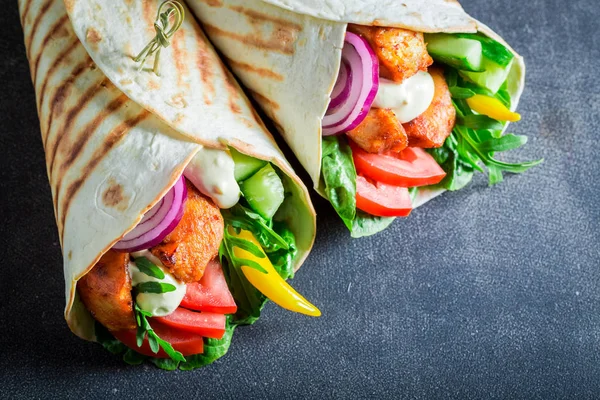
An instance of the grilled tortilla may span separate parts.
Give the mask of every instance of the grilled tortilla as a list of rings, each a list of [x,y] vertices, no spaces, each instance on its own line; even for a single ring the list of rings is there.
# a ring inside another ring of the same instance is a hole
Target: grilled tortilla
[[[522,58],[488,27],[468,15],[456,0],[196,0],[189,0],[188,4],[200,21],[212,42],[223,55],[226,62],[272,120],[311,177],[315,188],[319,190],[321,162],[321,125],[339,72],[341,55],[347,24],[398,27],[420,32],[480,32],[502,43],[516,55],[509,77],[509,90],[512,102],[512,110],[516,109],[524,83],[525,66]],[[413,204],[415,208],[444,191],[439,190],[422,189]]]
[[[103,255],[141,220],[145,212],[161,199],[181,175],[187,164],[201,147],[220,148],[232,147],[245,154],[272,162],[286,175],[283,180],[289,194],[277,217],[285,220],[296,237],[299,251],[294,268],[299,268],[313,245],[315,233],[315,214],[306,189],[295,174],[232,76],[222,64],[189,11],[183,24],[161,56],[161,77],[154,74],[149,67],[141,71],[133,58],[155,35],[153,24],[160,2],[151,0],[103,1],[19,0],[19,7],[33,84],[36,92],[41,131],[59,235],[63,253],[66,303],[65,316],[72,331],[82,338],[94,340],[93,320],[76,294],[76,282],[87,274]]]

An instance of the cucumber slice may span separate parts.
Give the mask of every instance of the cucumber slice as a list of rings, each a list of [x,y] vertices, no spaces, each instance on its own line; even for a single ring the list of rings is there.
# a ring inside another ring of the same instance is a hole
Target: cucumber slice
[[[490,38],[480,34],[464,33],[454,33],[456,37],[476,40],[482,43],[482,52],[485,57],[503,67],[507,67],[515,55],[502,44]]]
[[[427,43],[427,50],[434,60],[443,63],[460,70],[472,71],[477,72],[481,72],[485,70],[482,64],[482,43],[476,40],[461,38],[448,34],[428,34],[424,37]]]
[[[240,183],[240,188],[245,198],[248,202],[251,208],[263,217],[270,220],[283,202],[284,198],[284,190],[283,183],[271,164],[267,164],[248,179]]]
[[[267,164],[267,162],[256,158],[245,155],[241,153],[236,150],[231,148],[230,151],[235,165],[234,170],[234,175],[237,182],[241,181],[246,179],[251,176]]]
[[[465,77],[480,86],[488,89],[494,94],[496,94],[506,80],[512,67],[512,59],[506,67],[503,67],[484,57],[483,64],[485,71],[480,73],[475,72],[459,71],[461,75]]]

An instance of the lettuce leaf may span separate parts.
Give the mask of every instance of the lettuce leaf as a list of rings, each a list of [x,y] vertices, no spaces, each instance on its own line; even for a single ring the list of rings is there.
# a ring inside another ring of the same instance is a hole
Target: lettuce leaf
[[[356,215],[356,172],[352,156],[352,151],[346,139],[340,136],[329,136],[323,137],[322,144],[323,148],[322,163],[322,175],[325,186],[325,195],[348,228],[352,231],[353,221]]]
[[[204,348],[203,352],[204,353],[186,357],[187,361],[179,364],[179,369],[184,370],[193,370],[210,364],[226,354],[230,346],[234,330],[237,325],[230,323],[230,316],[228,316],[225,334],[222,339],[206,338],[204,340]]]
[[[368,214],[356,209],[356,171],[353,161],[351,149],[345,136],[328,136],[323,138],[322,176],[324,185],[324,193],[336,211],[350,231],[352,237],[356,238],[373,235],[385,229],[393,222],[394,218],[379,217]]]

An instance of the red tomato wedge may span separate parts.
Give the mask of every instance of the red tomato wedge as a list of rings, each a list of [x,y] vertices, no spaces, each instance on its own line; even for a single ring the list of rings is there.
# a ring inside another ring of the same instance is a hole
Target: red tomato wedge
[[[226,318],[224,314],[220,314],[207,312],[198,312],[192,311],[179,307],[172,313],[163,317],[154,317],[152,320],[179,330],[193,333],[207,337],[218,339],[222,338],[225,332],[226,322]]]
[[[362,176],[358,175],[356,183],[357,187],[356,204],[357,208],[372,215],[386,217],[404,217],[409,215],[412,209],[412,204],[409,192],[407,188],[398,186],[394,186],[379,182],[371,182]]]
[[[408,147],[399,153],[392,153],[378,154],[366,152],[353,142],[349,141],[352,149],[354,162],[358,173],[373,180],[391,185],[406,187],[414,187],[430,185],[438,183],[445,177],[446,173],[429,154],[422,149],[415,147]]]
[[[186,294],[183,299],[180,305],[188,309],[202,311],[225,314],[233,314],[238,310],[235,301],[228,288],[221,265],[216,259],[209,262],[204,272],[202,279],[198,282],[187,284]]]
[[[155,333],[162,339],[170,343],[176,351],[179,351],[184,356],[203,353],[204,338],[200,335],[173,328],[159,322],[152,318],[149,322]],[[159,358],[170,358],[161,348],[157,353],[153,353],[149,345],[147,336],[144,340],[141,347],[137,347],[136,336],[136,330],[122,330],[118,331],[110,331],[114,336],[128,347],[143,355]]]

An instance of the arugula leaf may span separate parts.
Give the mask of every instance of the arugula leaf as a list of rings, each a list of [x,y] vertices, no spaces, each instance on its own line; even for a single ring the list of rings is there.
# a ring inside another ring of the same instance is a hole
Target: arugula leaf
[[[480,130],[500,130],[504,127],[502,123],[485,115],[472,115],[461,116],[457,116],[456,120],[456,124],[464,126],[471,129]]]
[[[182,370],[193,370],[207,365],[212,363],[227,353],[231,342],[234,330],[237,325],[231,323],[231,316],[227,316],[226,329],[224,336],[220,339],[208,338],[204,338],[204,350],[202,354],[193,355],[188,357],[186,362],[179,364],[179,368]]]
[[[266,252],[279,250],[281,248],[288,250],[288,243],[272,228],[273,222],[265,219],[259,214],[254,212],[249,208],[239,204],[227,210],[221,210],[225,222],[239,232],[239,229],[249,230],[253,234]]]
[[[289,278],[294,278],[293,262],[298,252],[293,232],[289,229],[285,223],[276,221],[272,226],[279,235],[287,244],[287,248],[282,248],[272,251],[267,250],[268,257],[277,271],[281,271],[281,273]]]
[[[518,148],[525,144],[527,141],[527,137],[522,135],[507,134],[498,138],[491,138],[480,143],[480,147],[481,151],[489,153],[506,151]]]
[[[452,98],[459,99],[466,99],[472,97],[476,94],[473,90],[456,86],[451,86],[449,87],[450,93]]]
[[[153,263],[146,257],[140,257],[135,259],[135,263],[139,270],[143,273],[151,277],[159,279],[164,279],[165,275],[163,270]]]
[[[134,307],[134,311],[138,325],[137,338],[137,344],[139,348],[142,344],[145,336],[147,335],[149,344],[151,349],[154,353],[158,353],[160,347],[172,359],[176,361],[185,361],[185,359],[181,353],[173,349],[172,345],[166,341],[162,339],[156,334],[147,320],[147,318],[152,315],[148,312],[140,309],[136,302]]]
[[[455,133],[452,133],[450,137],[446,139],[446,143],[442,147],[434,149],[429,149],[429,152],[446,173],[446,176],[434,187],[440,187],[450,191],[454,191],[464,188],[472,179],[474,170],[472,166],[466,163],[461,160],[457,149],[452,147],[456,145]]]
[[[139,293],[153,293],[158,294],[170,292],[174,291],[177,289],[174,285],[167,283],[148,281],[150,282],[142,282],[135,286],[135,287]]]
[[[356,172],[353,161],[352,155],[352,151],[346,139],[340,136],[327,136],[322,139],[323,152],[322,159],[322,175],[325,186],[325,194],[336,211],[350,230],[352,230],[353,222],[356,215]]]

